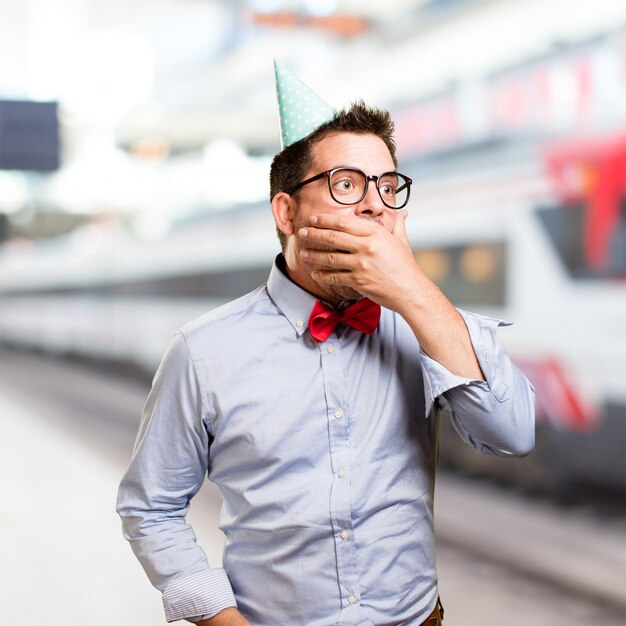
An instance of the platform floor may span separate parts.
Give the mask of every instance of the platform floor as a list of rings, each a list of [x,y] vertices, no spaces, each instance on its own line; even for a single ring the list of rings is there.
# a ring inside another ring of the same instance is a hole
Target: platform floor
[[[128,427],[113,432],[113,415],[108,423],[82,415],[90,406],[116,405],[115,412],[139,410],[143,391],[97,377],[92,373],[35,363],[10,371],[5,360],[0,369],[0,591],[4,600],[0,615],[0,624],[63,626],[128,626],[165,624],[158,591],[153,590],[121,534],[120,522],[114,510],[117,487],[130,453],[132,434]],[[581,626],[596,623],[606,626],[625,626],[626,613],[610,598],[619,596],[626,573],[626,545],[622,519],[600,522],[591,516],[569,515],[549,504],[536,503],[489,485],[476,484],[443,474],[438,482],[436,515],[438,527],[438,565],[447,626]],[[190,517],[201,544],[214,564],[219,562],[223,539],[216,528],[219,498],[209,486],[194,501]],[[595,592],[607,590],[606,602]]]

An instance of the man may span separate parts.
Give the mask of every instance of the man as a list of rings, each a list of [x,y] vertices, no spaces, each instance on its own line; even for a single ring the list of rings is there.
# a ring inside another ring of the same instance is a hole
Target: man
[[[340,113],[331,112],[281,66],[277,67],[284,149],[275,157],[271,172],[272,209],[282,246],[266,285],[184,327],[176,336],[155,377],[129,469],[121,484],[118,507],[126,535],[154,585],[162,591],[167,620],[186,619],[205,625],[299,626],[440,624],[433,532],[433,500],[439,414],[447,413],[461,436],[480,452],[511,456],[528,454],[534,445],[533,390],[494,340],[498,321],[456,310],[415,263],[404,226],[411,180],[397,172],[390,115],[359,103]],[[190,501],[206,475],[219,486],[224,499],[220,525],[226,536],[223,568],[211,568],[185,519]],[[295,91],[304,97],[297,110],[323,111],[309,126],[295,124],[284,93]]]

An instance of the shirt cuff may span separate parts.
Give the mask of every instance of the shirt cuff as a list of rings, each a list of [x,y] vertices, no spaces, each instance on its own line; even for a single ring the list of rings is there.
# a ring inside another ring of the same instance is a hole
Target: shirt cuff
[[[508,326],[512,323],[468,312],[458,309],[463,318],[468,330],[473,348],[486,380],[469,378],[454,374],[441,364],[430,357],[420,347],[420,356],[425,386],[425,414],[428,418],[435,400],[451,389],[465,385],[476,384],[491,390],[501,403],[508,398],[509,392],[508,386],[494,373],[495,361],[495,355],[499,348],[496,342],[496,329],[500,326]]]
[[[237,606],[233,591],[224,568],[215,568],[177,579],[170,583],[165,590],[162,597],[166,620],[169,622],[192,617],[196,619],[200,616],[205,619],[212,617],[226,608]]]
[[[512,322],[497,319],[472,313],[459,309],[468,329],[473,348],[489,389],[499,402],[503,402],[510,398],[510,388],[504,381],[502,375],[504,358],[508,361],[506,354],[497,342],[496,331],[501,326],[511,326]]]

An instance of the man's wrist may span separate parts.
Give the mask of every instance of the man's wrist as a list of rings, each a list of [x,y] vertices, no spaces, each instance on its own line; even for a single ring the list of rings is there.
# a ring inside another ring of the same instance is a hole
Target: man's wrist
[[[211,618],[197,622],[195,623],[199,626],[251,626],[249,622],[241,615],[237,609],[232,606],[221,611]]]

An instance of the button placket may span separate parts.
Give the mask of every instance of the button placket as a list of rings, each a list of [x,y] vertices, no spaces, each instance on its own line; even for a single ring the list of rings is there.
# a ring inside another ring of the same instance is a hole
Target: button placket
[[[331,462],[334,475],[331,494],[331,519],[335,544],[339,590],[341,595],[342,617],[339,621],[354,621],[352,617],[359,587],[355,543],[352,539],[352,508],[350,486],[350,481],[345,479],[349,475],[350,461],[350,421],[346,412],[346,379],[342,362],[342,346],[335,340],[334,343],[319,344],[328,412]],[[355,601],[349,602],[348,597],[353,597]]]

